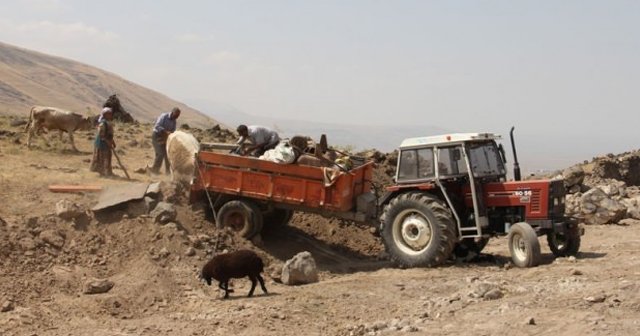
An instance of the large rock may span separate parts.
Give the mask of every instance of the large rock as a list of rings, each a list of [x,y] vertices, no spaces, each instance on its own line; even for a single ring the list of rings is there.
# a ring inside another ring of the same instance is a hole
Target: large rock
[[[626,215],[627,209],[621,202],[608,196],[601,188],[593,188],[582,195],[580,199],[581,205],[581,210],[577,217],[582,217],[587,224],[600,224],[615,223],[620,220]]]
[[[56,202],[56,215],[63,219],[67,220],[71,220],[79,217],[84,215],[84,211],[76,204],[68,200],[64,199]]]
[[[565,212],[567,216],[572,216],[579,217],[581,213],[581,199],[582,193],[578,192],[574,194],[570,194],[566,195],[565,200]]]
[[[177,211],[173,204],[168,203],[164,202],[159,202],[154,209],[150,214],[154,221],[154,222],[158,223],[165,224],[169,222],[174,221],[177,216]]]
[[[581,165],[575,165],[564,170],[562,174],[562,178],[564,179],[564,183],[565,187],[570,188],[573,186],[580,185],[584,181],[585,173]]]
[[[46,243],[58,249],[63,247],[65,242],[65,238],[58,232],[54,230],[44,230],[39,234],[39,238]]]
[[[310,252],[305,251],[299,253],[291,259],[287,260],[282,270],[282,283],[289,285],[298,285],[318,282],[318,273],[315,261]]]
[[[622,203],[626,206],[627,210],[626,217],[629,218],[636,219],[640,220],[640,195],[632,198],[626,198],[622,200]]]
[[[101,280],[91,280],[86,283],[85,284],[83,292],[85,294],[96,294],[105,293],[109,291],[113,288],[114,284],[113,282],[107,279],[103,279]]]
[[[606,180],[603,184],[597,187],[602,190],[607,196],[612,198],[617,196],[622,197],[626,197],[626,183],[622,181],[614,180]]]

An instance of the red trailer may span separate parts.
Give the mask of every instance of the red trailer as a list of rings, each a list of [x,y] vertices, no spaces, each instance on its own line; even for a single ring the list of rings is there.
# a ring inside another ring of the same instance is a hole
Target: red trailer
[[[374,162],[367,162],[348,171],[333,167],[317,167],[294,164],[283,164],[247,157],[204,151],[197,154],[197,169],[191,191],[192,201],[208,197],[214,212],[218,227],[229,226],[245,237],[251,237],[262,230],[263,225],[285,225],[290,219],[294,210],[359,221],[364,221],[376,216],[376,206],[375,197],[370,191]]]

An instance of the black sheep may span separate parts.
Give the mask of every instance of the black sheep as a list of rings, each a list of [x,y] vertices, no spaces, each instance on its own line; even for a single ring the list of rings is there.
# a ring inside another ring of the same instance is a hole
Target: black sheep
[[[256,286],[256,282],[259,281],[263,292],[267,295],[267,290],[264,284],[264,280],[260,275],[264,268],[263,260],[255,253],[249,250],[239,250],[234,252],[217,255],[212,258],[203,268],[200,277],[210,286],[213,278],[219,282],[219,287],[225,291],[224,299],[229,297],[229,292],[234,292],[228,288],[228,283],[231,278],[241,278],[248,276],[252,283],[252,286],[248,294],[248,298],[252,296]]]

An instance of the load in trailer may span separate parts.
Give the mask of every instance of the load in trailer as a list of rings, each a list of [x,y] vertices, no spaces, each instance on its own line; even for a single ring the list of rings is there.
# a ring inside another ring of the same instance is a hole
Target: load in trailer
[[[461,255],[471,252],[479,253],[493,236],[508,235],[509,250],[514,264],[520,267],[530,267],[538,265],[541,259],[539,236],[546,236],[551,251],[557,256],[576,255],[580,247],[581,233],[577,223],[564,216],[565,189],[561,180],[520,181],[514,142],[514,181],[507,181],[504,149],[496,142],[501,136],[490,133],[459,133],[437,136],[405,139],[400,146],[395,181],[380,198],[370,190],[373,162],[367,162],[347,172],[300,165],[286,165],[230,155],[202,152],[198,154],[198,170],[192,189],[192,197],[197,197],[208,191],[216,216],[217,225],[234,227],[246,238],[259,233],[264,223],[279,225],[286,224],[295,210],[343,218],[379,226],[384,244],[392,260],[406,267],[438,266],[451,258],[453,253]]]

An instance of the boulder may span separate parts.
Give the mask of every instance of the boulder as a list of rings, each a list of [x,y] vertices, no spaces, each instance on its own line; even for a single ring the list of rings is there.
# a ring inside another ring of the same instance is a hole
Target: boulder
[[[580,211],[577,213],[578,217],[583,218],[586,224],[600,224],[615,223],[624,218],[627,212],[627,209],[624,204],[617,200],[609,197],[601,188],[594,188],[580,196]]]
[[[85,283],[83,294],[98,294],[105,293],[109,291],[113,288],[114,284],[113,282],[107,279],[103,279],[99,280],[91,280]]]
[[[562,173],[562,179],[563,177],[565,187],[570,188],[573,186],[580,185],[584,181],[585,173],[581,165],[576,165],[565,169]]]
[[[291,259],[286,261],[286,262],[282,269],[282,283],[288,285],[300,285],[318,282],[318,272],[316,263],[310,252],[305,251],[299,253]]]
[[[567,194],[565,198],[565,212],[567,216],[574,216],[578,217],[580,215],[581,209],[581,197],[582,195],[580,192],[573,194]]]
[[[634,198],[625,198],[620,201],[625,205],[626,209],[626,217],[629,218],[640,220],[640,195],[636,196],[632,197]]]
[[[84,215],[84,211],[76,204],[68,200],[64,199],[56,202],[56,215],[61,218],[67,220],[71,220],[80,216]]]
[[[173,204],[168,203],[164,202],[159,202],[150,214],[154,221],[154,222],[164,224],[175,220],[177,216],[177,211]]]
[[[617,196],[624,197],[626,196],[626,183],[622,181],[614,180],[606,180],[604,184],[597,186],[609,197],[613,197]]]

